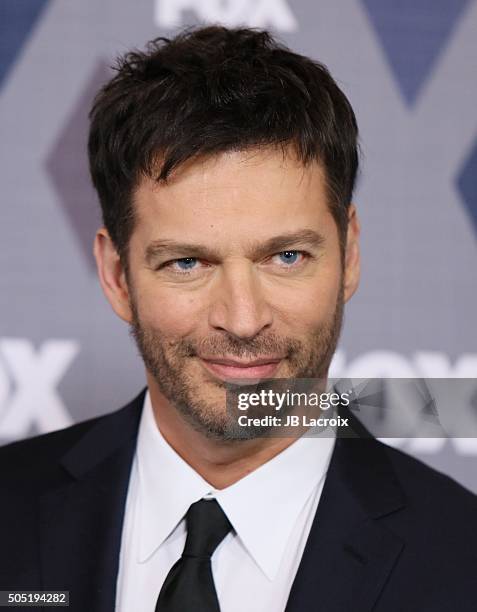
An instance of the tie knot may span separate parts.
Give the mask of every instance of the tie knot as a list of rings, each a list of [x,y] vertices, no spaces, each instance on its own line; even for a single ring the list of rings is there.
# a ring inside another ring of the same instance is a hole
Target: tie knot
[[[217,547],[231,529],[231,525],[221,507],[215,499],[207,500],[203,499],[191,505],[186,515],[187,531],[187,535],[186,542],[183,554],[184,557],[206,557],[210,558]]]

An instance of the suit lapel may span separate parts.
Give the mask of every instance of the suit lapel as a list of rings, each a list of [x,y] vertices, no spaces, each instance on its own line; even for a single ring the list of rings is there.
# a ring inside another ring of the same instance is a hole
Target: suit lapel
[[[404,507],[404,496],[387,456],[378,442],[373,439],[347,437],[337,439],[322,494],[300,565],[289,596],[286,612],[342,612],[349,609],[355,612],[370,612],[393,568],[404,545],[403,541],[384,527],[379,519]]]
[[[144,390],[133,402],[120,411],[97,422],[62,459],[62,468],[67,471],[70,477],[68,484],[44,495],[40,501],[40,525],[42,581],[44,590],[70,590],[70,609],[85,612],[113,612],[122,528],[130,471],[135,450],[138,425],[144,398]]]
[[[114,612],[122,527],[130,472],[136,446],[138,425],[144,399],[144,390],[133,402],[120,411],[97,422],[63,458],[62,467],[69,476],[67,484],[44,495],[40,501],[40,524],[42,583],[45,590],[70,590],[70,610],[81,612]],[[388,459],[380,445],[365,433],[364,437],[338,438],[328,472],[318,508],[288,601],[286,612],[340,612],[351,609],[355,612],[369,612],[379,595],[404,545],[402,541],[379,523],[380,517],[397,511],[404,506],[403,494]]]

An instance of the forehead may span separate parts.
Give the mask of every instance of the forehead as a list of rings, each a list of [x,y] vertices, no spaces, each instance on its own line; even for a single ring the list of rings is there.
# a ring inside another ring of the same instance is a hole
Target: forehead
[[[306,227],[322,231],[332,220],[327,204],[326,187],[323,168],[316,161],[305,166],[290,152],[284,155],[281,150],[271,149],[226,152],[203,159],[189,161],[179,168],[166,183],[158,183],[149,178],[143,177],[134,193],[135,227],[132,237],[143,242],[164,237],[178,240],[193,239],[224,241],[232,245],[250,236],[251,230],[255,239]]]

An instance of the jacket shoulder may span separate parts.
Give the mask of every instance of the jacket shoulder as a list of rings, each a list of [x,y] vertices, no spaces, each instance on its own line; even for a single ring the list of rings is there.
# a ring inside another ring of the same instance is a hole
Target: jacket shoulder
[[[51,459],[60,456],[85,433],[93,426],[100,421],[115,413],[109,413],[109,414],[96,417],[77,423],[62,429],[20,440],[12,442],[0,447],[0,464],[6,465],[8,464],[15,465],[19,467],[23,464],[32,468],[32,460],[34,462]]]
[[[60,466],[60,458],[71,448],[96,424],[110,417],[115,413],[105,415],[86,420],[63,429],[7,444],[0,448],[0,488],[5,488],[11,492],[17,491],[33,493],[37,489],[41,489],[51,483],[62,481],[64,474]]]
[[[442,538],[447,536],[452,539],[465,536],[474,540],[477,547],[477,495],[449,476],[429,466],[420,460],[400,450],[379,442],[392,465],[397,478],[406,498],[406,503],[414,518],[414,527],[421,530],[422,534],[433,534]],[[471,525],[476,531],[469,533]]]
[[[376,442],[381,445],[392,464],[397,474],[401,476],[400,480],[404,483],[405,487],[413,489],[417,488],[429,494],[440,493],[444,490],[458,495],[472,503],[477,503],[477,496],[472,492],[459,483],[453,478],[428,465],[421,460],[399,449],[390,446],[382,442],[378,441]]]
[[[43,479],[49,480],[48,475],[61,470],[60,463],[61,458],[71,449],[91,430],[98,430],[98,426],[106,431],[114,429],[117,421],[138,408],[144,395],[144,390],[139,396],[118,410],[74,424],[66,428],[18,441],[13,442],[0,447],[0,486],[15,489],[20,487],[28,481],[40,483]]]

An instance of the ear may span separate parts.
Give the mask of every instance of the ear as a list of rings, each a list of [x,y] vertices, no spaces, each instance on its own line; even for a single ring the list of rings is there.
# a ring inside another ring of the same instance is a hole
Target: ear
[[[355,205],[351,203],[348,213],[348,222],[345,257],[344,276],[344,298],[346,303],[349,300],[358,288],[360,277],[360,250],[359,246],[360,226]]]
[[[132,319],[129,298],[129,289],[126,280],[126,276],[118,254],[106,228],[102,227],[96,233],[93,250],[96,261],[98,274],[101,286],[106,297],[117,315],[126,322],[130,323]]]

